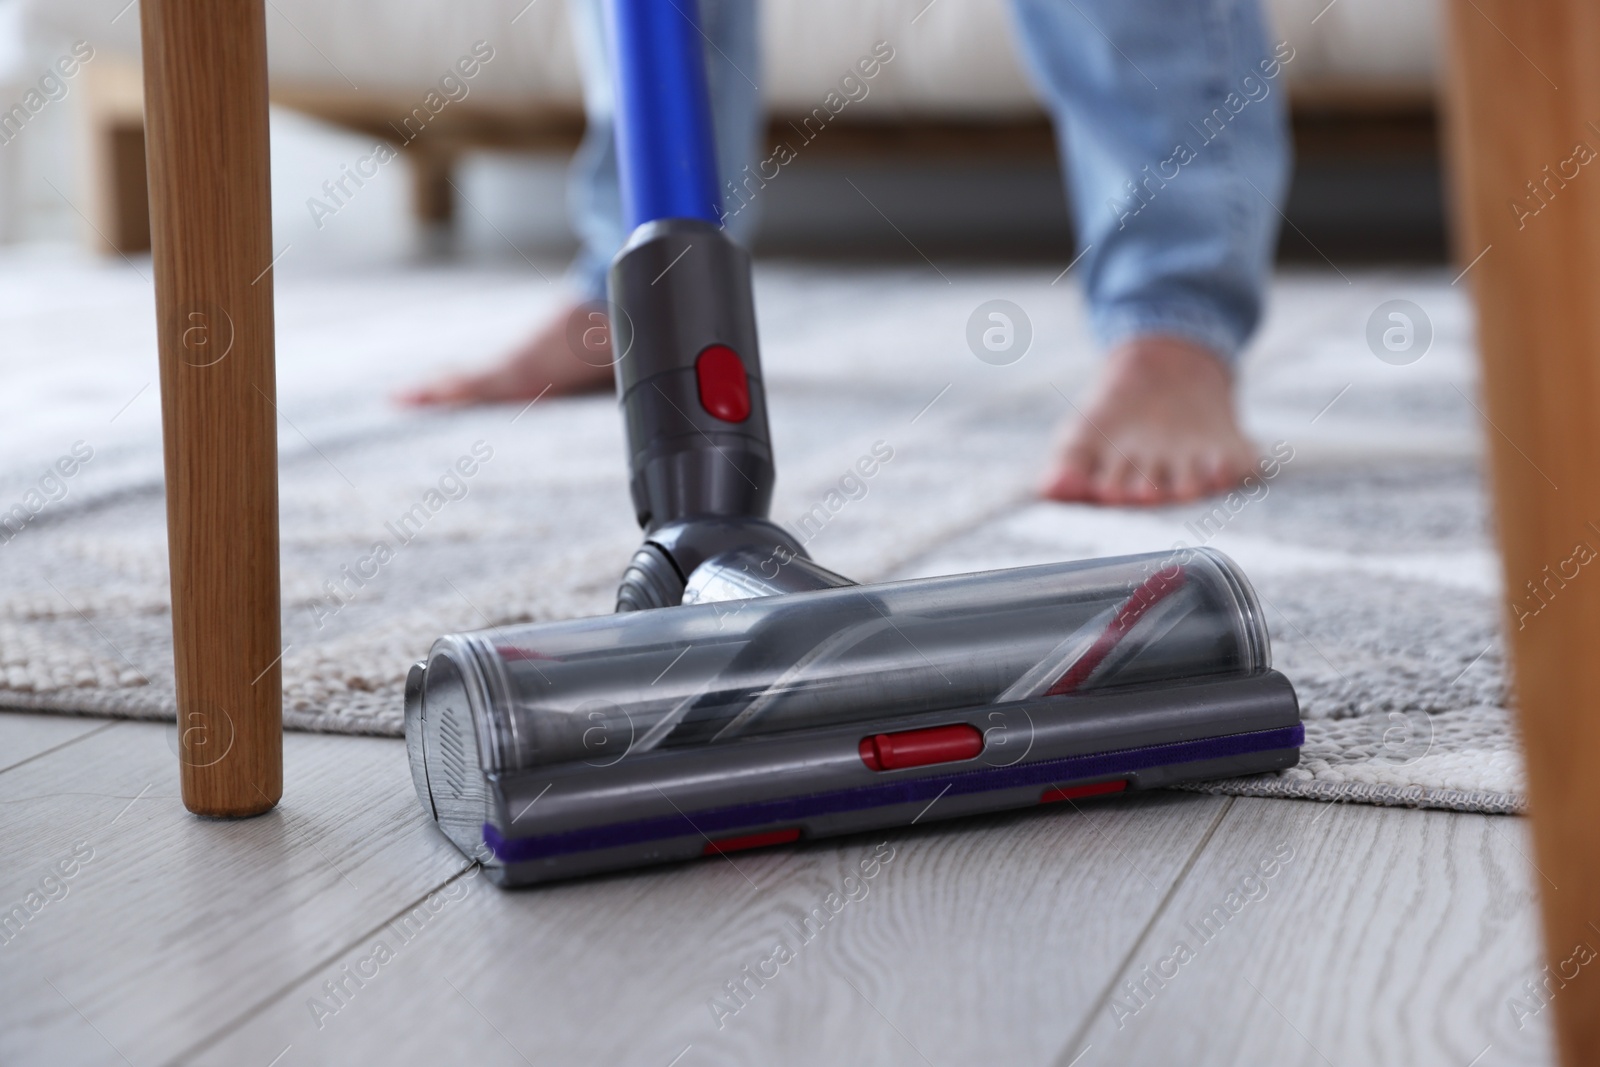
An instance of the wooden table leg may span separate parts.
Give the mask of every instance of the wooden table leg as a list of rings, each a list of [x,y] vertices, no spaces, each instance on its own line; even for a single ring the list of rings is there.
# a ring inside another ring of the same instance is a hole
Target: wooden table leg
[[[1449,114],[1462,267],[1482,254],[1467,275],[1476,294],[1484,408],[1508,607],[1507,622],[1527,767],[1548,963],[1565,977],[1552,1002],[1563,1063],[1600,1063],[1600,806],[1600,124],[1600,6],[1589,0],[1448,0],[1451,62]]]
[[[151,221],[158,324],[182,791],[185,805],[196,814],[239,817],[271,809],[282,795],[282,765],[275,384],[264,0],[145,0],[141,3]]]

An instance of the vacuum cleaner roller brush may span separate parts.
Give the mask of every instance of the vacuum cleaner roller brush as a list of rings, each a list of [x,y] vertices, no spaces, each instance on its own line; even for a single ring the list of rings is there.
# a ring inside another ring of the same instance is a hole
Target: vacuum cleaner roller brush
[[[1295,765],[1304,734],[1293,689],[1270,665],[1267,634],[1252,590],[1231,559],[1200,549],[709,603],[446,636],[411,671],[406,694],[406,737],[418,795],[449,838],[504,884],[522,884],[750,847],[1214,777],[1262,772]]]

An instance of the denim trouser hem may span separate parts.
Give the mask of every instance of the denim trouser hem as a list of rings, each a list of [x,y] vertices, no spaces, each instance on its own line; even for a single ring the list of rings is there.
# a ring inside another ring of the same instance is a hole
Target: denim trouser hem
[[[1100,345],[1109,350],[1136,337],[1156,334],[1180,337],[1204,347],[1230,368],[1236,364],[1245,338],[1240,337],[1236,325],[1207,308],[1166,303],[1156,307],[1119,308],[1096,312],[1092,317],[1093,332]]]

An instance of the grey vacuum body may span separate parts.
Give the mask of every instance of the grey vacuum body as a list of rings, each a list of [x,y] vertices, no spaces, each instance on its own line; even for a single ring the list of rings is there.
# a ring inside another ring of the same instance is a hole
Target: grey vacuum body
[[[1252,588],[1234,563],[1214,550],[1198,549],[859,586],[815,563],[792,535],[767,519],[774,474],[746,254],[714,224],[671,218],[641,225],[614,262],[610,279],[612,338],[627,438],[633,502],[646,538],[623,574],[615,615],[447,635],[411,670],[406,690],[406,739],[420,801],[449,839],[507,887],[917,822],[1280,769],[1296,765],[1304,734],[1292,685],[1271,667],[1268,636]]]

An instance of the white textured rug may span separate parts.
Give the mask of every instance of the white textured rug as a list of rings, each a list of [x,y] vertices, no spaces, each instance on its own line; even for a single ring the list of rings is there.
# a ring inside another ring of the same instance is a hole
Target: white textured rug
[[[1208,504],[1147,512],[1038,504],[1028,497],[1053,423],[1092,371],[1077,300],[1050,270],[957,270],[788,267],[762,269],[757,285],[781,485],[773,517],[790,521],[822,498],[858,455],[884,440],[895,456],[810,544],[819,560],[860,580],[911,576],[1166,548],[1178,539],[1217,545],[1247,568],[1267,606],[1276,662],[1297,684],[1309,730],[1302,766],[1281,774],[1216,784],[1215,791],[1506,812],[1522,810],[1520,761],[1503,697],[1495,570],[1480,483],[1465,304],[1437,274],[1287,275],[1279,281],[1271,320],[1244,373],[1245,417],[1258,439],[1294,449],[1280,476],[1235,512]],[[529,272],[466,269],[285,277],[279,281],[285,720],[294,729],[398,735],[403,673],[437,635],[451,630],[608,611],[617,577],[638,538],[626,501],[619,421],[610,398],[542,402],[534,407],[413,416],[386,406],[387,392],[442,365],[480,359],[515,338],[560,296]],[[150,293],[133,268],[0,258],[0,372],[19,385],[0,401],[0,510],[48,501],[0,550],[0,707],[167,719],[174,715]],[[1364,341],[1368,314],[1390,298],[1413,299],[1430,316],[1436,338],[1426,358],[1402,368],[1378,361]],[[1033,349],[1011,367],[980,363],[965,345],[967,315],[995,297],[1017,302],[1033,320]],[[389,529],[475,447],[490,457],[470,479],[443,484],[445,500],[406,544]],[[359,588],[344,577],[382,539],[395,556]],[[44,470],[81,441],[95,453],[71,478],[49,481]],[[352,594],[330,601],[327,582]]]

